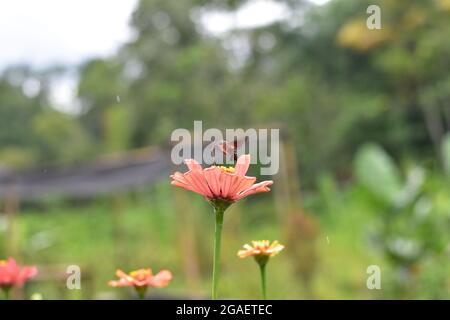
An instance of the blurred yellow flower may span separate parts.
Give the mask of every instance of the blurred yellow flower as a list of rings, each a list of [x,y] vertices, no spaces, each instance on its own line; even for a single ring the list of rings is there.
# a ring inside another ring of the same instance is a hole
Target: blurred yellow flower
[[[442,10],[446,11],[450,11],[450,0],[439,0],[439,6]]]
[[[337,34],[337,42],[340,46],[352,48],[363,52],[368,51],[387,41],[391,36],[389,28],[385,26],[381,29],[369,30],[366,24],[366,19],[356,19],[348,22],[341,27]]]
[[[260,241],[252,241],[252,245],[246,244],[243,246],[244,248],[243,250],[239,250],[237,254],[240,258],[243,258],[251,256],[263,256],[272,257],[276,255],[284,249],[284,246],[277,241],[273,241],[272,244],[267,240],[262,240]]]

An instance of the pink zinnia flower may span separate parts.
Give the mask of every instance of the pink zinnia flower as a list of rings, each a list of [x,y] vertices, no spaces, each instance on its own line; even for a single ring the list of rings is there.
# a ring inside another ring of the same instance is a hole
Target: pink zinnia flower
[[[209,200],[224,200],[228,202],[235,202],[250,195],[257,193],[271,191],[268,187],[274,183],[270,180],[261,182],[255,184],[257,178],[245,176],[250,164],[250,155],[242,155],[237,160],[235,167],[213,166],[203,169],[199,163],[193,159],[184,160],[189,170],[185,173],[175,172],[171,177],[172,179],[171,184],[197,193],[204,196]]]
[[[31,278],[37,274],[37,268],[34,266],[19,266],[13,258],[9,257],[7,261],[3,260],[0,260],[0,289],[8,290],[12,287],[20,287]]]
[[[160,272],[154,276],[151,269],[141,269],[133,271],[128,274],[119,269],[116,272],[116,276],[119,277],[119,280],[109,282],[109,285],[114,287],[135,286],[139,287],[143,286],[162,287],[167,286],[172,278],[171,272],[167,270],[160,271]]]
[[[257,183],[255,177],[246,176],[250,163],[250,155],[243,155],[238,158],[234,167],[213,166],[203,169],[201,165],[193,159],[184,160],[190,171],[184,173],[176,172],[170,176],[172,180],[171,184],[194,192],[203,196],[211,203],[214,208],[216,222],[215,223],[214,251],[212,285],[212,299],[217,299],[218,295],[218,285],[220,270],[220,261],[221,239],[223,220],[224,214],[228,207],[235,202],[250,195],[257,193],[271,191],[268,187],[274,183],[270,180]]]
[[[133,271],[128,274],[119,269],[116,271],[116,275],[120,279],[111,281],[108,284],[113,287],[121,287],[132,286],[135,288],[141,299],[144,297],[148,287],[156,287],[160,288],[165,287],[168,285],[172,278],[171,272],[167,270],[163,270],[158,273],[154,276],[151,269],[140,269]]]

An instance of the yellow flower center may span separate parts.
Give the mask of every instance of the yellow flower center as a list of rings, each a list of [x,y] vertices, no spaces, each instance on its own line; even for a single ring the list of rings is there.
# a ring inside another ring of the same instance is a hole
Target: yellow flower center
[[[151,275],[151,271],[147,269],[138,269],[140,270],[136,270],[129,273],[129,277],[130,276],[135,279],[139,280],[143,280],[144,279],[148,276]]]
[[[235,167],[229,166],[230,167],[222,166],[218,166],[218,169],[219,167],[222,171],[230,173],[235,173]]]
[[[6,265],[6,260],[0,260],[0,266]]]

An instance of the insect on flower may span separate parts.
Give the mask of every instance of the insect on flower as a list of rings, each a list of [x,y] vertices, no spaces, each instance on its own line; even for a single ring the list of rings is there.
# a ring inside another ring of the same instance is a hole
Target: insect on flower
[[[228,158],[232,158],[235,164],[238,158],[238,157],[237,153],[240,147],[248,141],[248,136],[246,136],[242,139],[235,138],[232,142],[228,142],[224,140],[217,144],[216,146],[219,151],[222,152],[225,157],[225,161]]]

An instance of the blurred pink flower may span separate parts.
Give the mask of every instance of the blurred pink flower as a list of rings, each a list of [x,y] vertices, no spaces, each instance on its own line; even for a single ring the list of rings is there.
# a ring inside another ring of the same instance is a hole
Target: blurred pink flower
[[[8,290],[12,287],[20,287],[31,278],[37,274],[37,268],[34,266],[19,266],[13,258],[9,257],[7,261],[5,260],[0,260],[0,289]]]
[[[185,173],[175,172],[171,177],[171,184],[194,192],[204,196],[209,200],[224,200],[230,202],[234,202],[253,194],[257,193],[271,191],[268,187],[274,183],[270,180],[261,182],[255,184],[256,178],[245,175],[250,165],[250,155],[242,155],[237,160],[235,167],[213,166],[203,169],[199,163],[193,159],[184,160],[189,170]]]
[[[109,282],[109,285],[113,287],[122,287],[126,286],[143,287],[151,286],[152,287],[164,287],[168,285],[172,278],[172,275],[170,271],[166,270],[161,271],[154,276],[151,269],[141,269],[133,271],[128,274],[119,269],[116,272],[117,277],[119,277],[119,280],[114,280]]]

